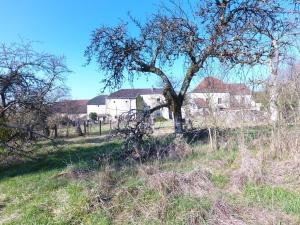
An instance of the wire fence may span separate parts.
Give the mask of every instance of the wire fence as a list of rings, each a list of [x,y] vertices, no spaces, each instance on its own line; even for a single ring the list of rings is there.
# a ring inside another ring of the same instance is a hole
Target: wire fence
[[[89,121],[85,121],[80,123],[80,128],[82,132],[82,134],[87,135],[96,135],[101,136],[110,134],[115,128],[116,126],[116,122],[111,121],[104,123],[100,121],[93,122]],[[52,129],[52,133],[51,136],[55,137],[71,137],[78,136],[78,131],[77,133],[78,126],[77,124],[63,125],[61,124],[56,126],[56,128]]]

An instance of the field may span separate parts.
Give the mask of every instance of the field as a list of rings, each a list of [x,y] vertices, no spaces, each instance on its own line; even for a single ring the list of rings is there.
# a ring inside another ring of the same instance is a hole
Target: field
[[[22,157],[12,158],[10,164],[2,165],[0,172],[0,224],[183,224],[300,224],[300,196],[298,163],[289,159],[269,159],[265,157],[262,163],[259,159],[261,152],[253,147],[249,148],[248,163],[254,165],[246,168],[248,179],[241,175],[244,152],[236,143],[213,151],[205,141],[192,142],[181,144],[181,151],[175,155],[173,150],[169,149],[170,154],[163,157],[154,157],[144,160],[135,160],[129,157],[125,157],[122,151],[122,140],[108,140],[105,136],[101,137],[95,135],[86,137],[62,139],[54,145],[50,142],[41,142],[36,145],[33,154],[28,157]],[[159,135],[153,140],[158,148],[171,148],[172,137]],[[256,136],[250,132],[247,137],[251,138],[253,144]]]

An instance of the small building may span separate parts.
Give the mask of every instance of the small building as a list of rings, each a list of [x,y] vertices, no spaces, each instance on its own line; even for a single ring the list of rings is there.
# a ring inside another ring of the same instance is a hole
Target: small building
[[[249,88],[244,84],[240,83],[225,83],[221,80],[213,77],[206,77],[203,81],[198,84],[189,94],[189,101],[191,105],[191,110],[197,110],[204,107],[206,108],[210,107],[215,110],[234,109],[239,109],[243,108],[255,110],[257,109],[255,101],[253,99],[252,94]]]
[[[107,95],[100,95],[98,96],[93,98],[87,102],[87,114],[89,117],[90,113],[96,113],[99,119],[105,120],[106,116],[107,116],[106,111],[107,111],[106,106],[106,101]]]
[[[52,111],[55,117],[59,117],[63,118],[63,117],[67,118],[72,121],[85,120],[87,119],[87,107],[86,107],[88,100],[62,100],[64,101],[55,102],[52,106]]]
[[[164,102],[163,89],[159,88],[145,88],[141,89],[122,89],[110,94],[106,100],[106,113],[110,115],[114,119],[118,118],[122,114],[135,109],[140,110],[149,109],[161,104]],[[154,117],[163,117],[169,119],[169,108],[163,108],[154,112]]]

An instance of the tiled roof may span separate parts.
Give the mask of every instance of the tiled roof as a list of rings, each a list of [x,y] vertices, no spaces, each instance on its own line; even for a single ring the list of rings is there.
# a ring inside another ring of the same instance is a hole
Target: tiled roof
[[[100,95],[98,96],[94,98],[93,98],[87,102],[87,105],[105,105],[106,103],[105,101],[107,97],[107,95]]]
[[[222,80],[212,77],[207,77],[193,89],[192,93],[230,93],[234,95],[246,95],[251,94],[251,92],[249,88],[244,84],[240,84],[236,83],[228,84],[224,83]]]
[[[52,111],[55,113],[59,113],[76,114],[86,114],[87,112],[87,107],[86,107],[88,100],[63,100],[65,101],[55,102],[52,107]]]
[[[122,89],[110,94],[107,98],[110,99],[134,99],[138,97],[140,95],[146,95],[157,94],[161,94],[163,93],[163,89],[161,88],[148,88],[144,89]]]

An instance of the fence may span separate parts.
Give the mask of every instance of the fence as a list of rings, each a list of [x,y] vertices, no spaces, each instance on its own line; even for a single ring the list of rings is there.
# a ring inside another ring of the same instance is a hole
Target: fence
[[[100,136],[110,134],[112,130],[116,128],[116,123],[111,121],[104,123],[100,121],[98,122],[84,121],[80,123],[80,127],[83,134],[86,135],[96,135]],[[53,127],[50,135],[53,137],[71,137],[78,136],[78,134],[76,130],[77,129],[77,125],[73,124],[67,125],[62,125],[60,124]]]

